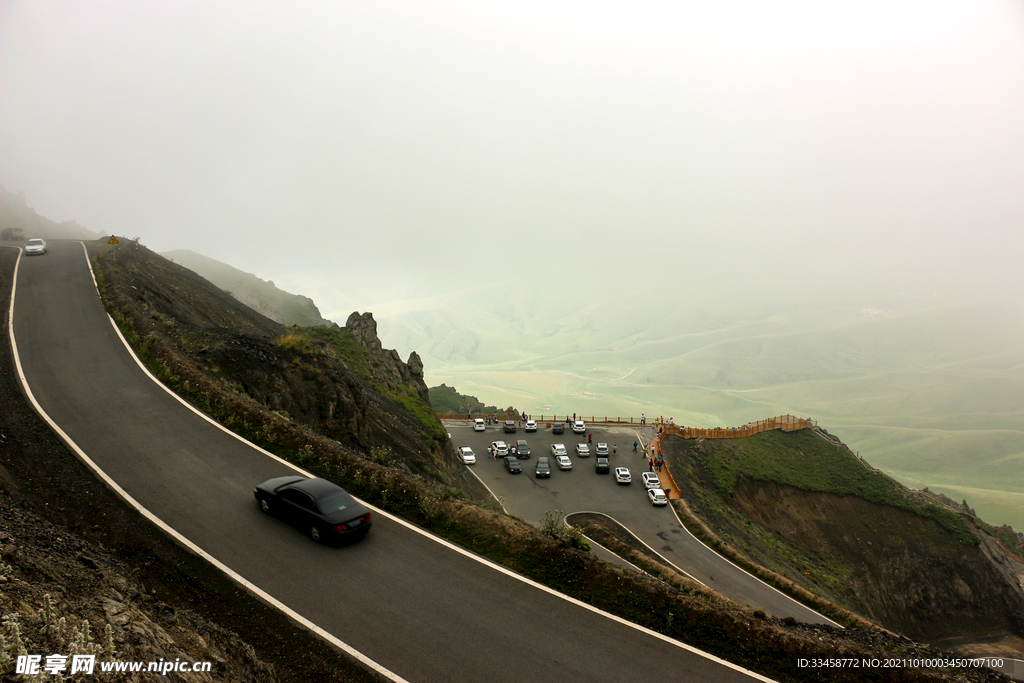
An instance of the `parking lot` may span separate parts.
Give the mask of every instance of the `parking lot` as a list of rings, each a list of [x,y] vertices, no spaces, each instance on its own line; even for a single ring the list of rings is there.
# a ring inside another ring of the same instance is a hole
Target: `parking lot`
[[[466,422],[449,422],[446,426],[456,447],[470,446],[476,454],[477,463],[470,467],[501,501],[509,513],[537,525],[547,511],[568,513],[585,511],[602,512],[617,518],[621,515],[631,519],[635,514],[654,515],[669,512],[662,508],[652,508],[640,479],[640,473],[648,470],[646,461],[641,454],[632,452],[633,443],[640,440],[636,427],[587,425],[587,434],[573,434],[568,425],[563,434],[553,434],[547,423],[539,423],[537,432],[527,432],[520,426],[515,433],[505,433],[501,424],[487,425],[485,431],[474,431],[472,425]],[[511,446],[520,439],[526,440],[532,453],[529,458],[520,460],[523,470],[521,474],[510,474],[504,467],[502,458],[488,458],[487,448],[493,441],[504,441]],[[611,472],[599,475],[595,469],[596,457],[593,452],[601,442],[617,447],[617,453],[608,455]],[[559,470],[551,454],[551,446],[557,443],[564,444],[572,464],[572,470]],[[550,478],[535,478],[533,466],[539,456],[547,456],[552,466]],[[628,467],[634,480],[631,485],[616,484],[613,472],[616,467]],[[589,457],[577,457],[575,450],[576,443],[586,443],[588,435],[592,438]]]
[[[595,473],[595,455],[582,459],[575,456],[575,444],[586,440],[586,436],[575,435],[567,428],[563,434],[553,435],[550,428],[541,423],[537,432],[504,433],[502,425],[487,425],[485,431],[474,431],[471,422],[445,422],[455,447],[470,446],[477,456],[477,463],[469,466],[500,500],[508,513],[537,526],[547,511],[554,513],[596,512],[610,516],[685,573],[733,599],[781,618],[792,614],[802,621],[814,623],[830,623],[827,619],[756,579],[718,555],[682,528],[670,505],[655,507],[648,500],[640,475],[649,470],[644,456],[631,450],[640,433],[645,444],[654,434],[654,427],[587,425],[587,435],[592,436],[591,451],[601,441],[617,447],[617,453],[609,457],[611,469],[622,466],[629,467],[633,481],[631,485],[617,485],[613,474]],[[487,457],[487,445],[500,439],[513,445],[518,439],[525,439],[531,448],[531,458],[522,460],[523,473],[510,475],[500,460]],[[572,471],[561,471],[553,466],[550,478],[536,479],[533,464],[539,455],[549,455],[553,443],[563,443],[573,463]]]

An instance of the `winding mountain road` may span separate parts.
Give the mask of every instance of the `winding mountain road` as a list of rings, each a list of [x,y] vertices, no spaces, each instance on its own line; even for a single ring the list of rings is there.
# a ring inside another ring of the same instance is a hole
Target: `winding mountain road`
[[[340,549],[317,545],[287,525],[259,513],[251,492],[255,482],[293,472],[293,468],[222,430],[171,395],[144,372],[126,348],[99,301],[82,243],[54,241],[47,255],[20,258],[12,303],[12,340],[25,387],[57,432],[114,487],[208,558],[266,600],[277,603],[339,647],[351,648],[393,681],[497,682],[632,681],[642,669],[673,680],[723,681],[769,680],[587,607],[475,558],[378,510],[374,528],[364,541]]]

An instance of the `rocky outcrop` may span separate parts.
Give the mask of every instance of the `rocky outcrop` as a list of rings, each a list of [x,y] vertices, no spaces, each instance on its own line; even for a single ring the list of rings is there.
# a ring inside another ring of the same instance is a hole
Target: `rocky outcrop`
[[[413,388],[421,399],[429,405],[428,389],[424,380],[423,362],[415,351],[411,352],[408,362],[403,362],[396,350],[384,350],[377,334],[377,324],[370,312],[361,313],[353,312],[346,321],[345,329],[351,332],[362,347],[369,352],[371,359],[371,372],[373,380],[392,388],[396,388],[401,385],[407,385]]]

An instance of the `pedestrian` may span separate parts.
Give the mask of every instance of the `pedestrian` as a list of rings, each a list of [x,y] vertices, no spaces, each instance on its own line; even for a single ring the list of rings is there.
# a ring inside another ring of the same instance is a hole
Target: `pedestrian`
[[[614,456],[617,452],[617,445],[613,444],[613,454]]]
[[[635,453],[639,452],[637,451],[638,447],[638,444],[635,440],[633,446],[633,452]]]
[[[643,412],[641,415],[641,425],[644,425],[645,423],[645,416]]]
[[[516,447],[514,446],[512,446],[510,450],[510,452],[511,456],[515,457],[516,455]]]
[[[588,444],[591,444],[592,442],[592,435],[588,435]]]

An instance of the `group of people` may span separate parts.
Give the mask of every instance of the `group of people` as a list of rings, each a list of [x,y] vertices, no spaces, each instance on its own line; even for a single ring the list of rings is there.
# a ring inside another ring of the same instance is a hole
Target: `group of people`
[[[499,424],[505,420],[499,420],[497,414],[487,414],[482,416],[486,424],[490,425],[493,424]],[[524,413],[518,413],[516,410],[512,413],[518,417],[516,417],[517,425],[521,425],[523,421],[531,419],[531,416]],[[472,412],[467,412],[467,420],[473,421]]]
[[[652,471],[661,472],[664,466],[664,456],[660,444],[656,446],[653,442],[649,447],[649,455],[646,447],[641,451],[638,450],[641,445],[638,441],[634,441],[633,448],[633,453],[638,453],[642,456],[647,457],[649,466]]]

